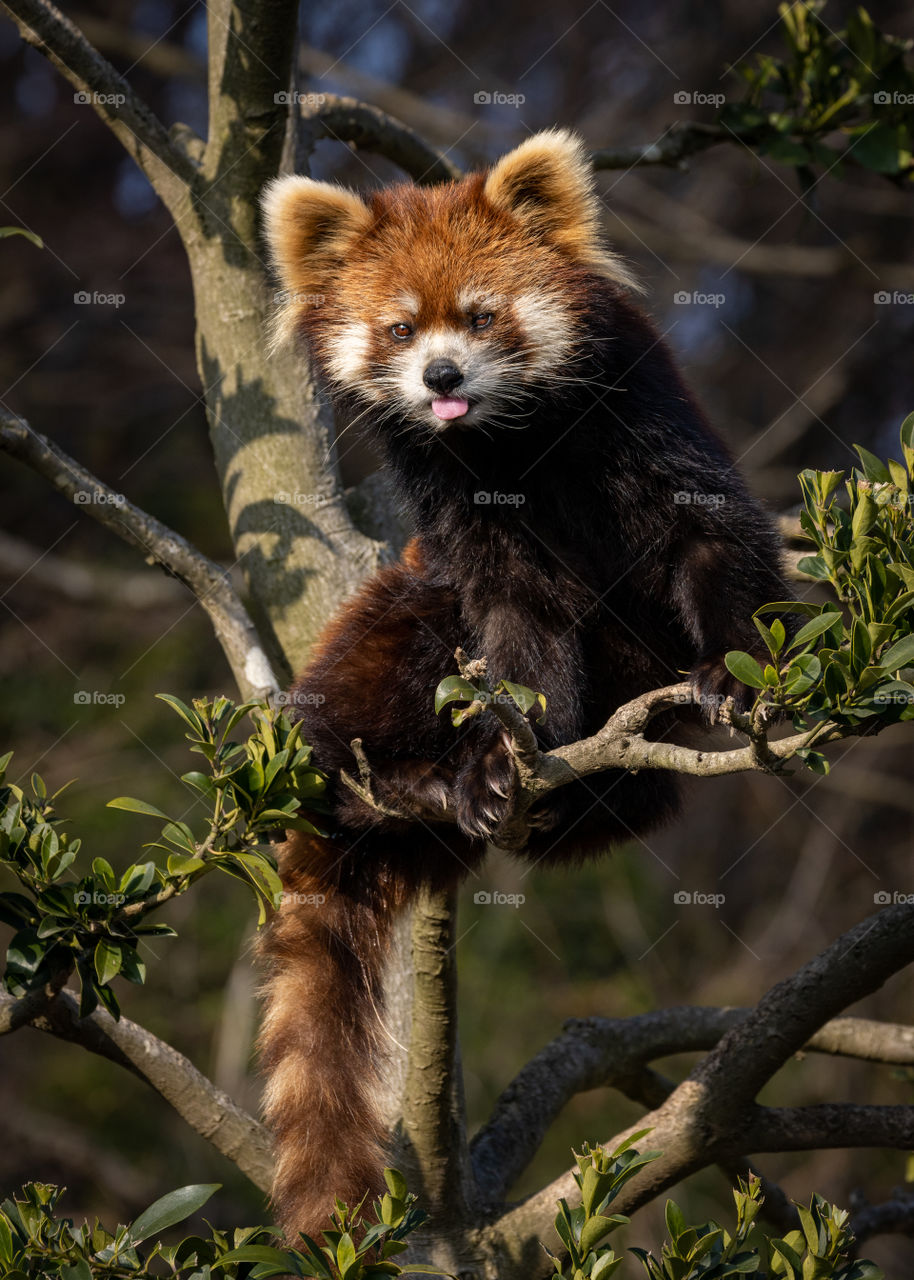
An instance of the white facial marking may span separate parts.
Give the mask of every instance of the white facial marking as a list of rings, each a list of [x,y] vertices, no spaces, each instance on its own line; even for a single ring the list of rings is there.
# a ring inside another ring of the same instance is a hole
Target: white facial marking
[[[527,370],[528,380],[546,374],[565,362],[573,351],[574,339],[567,309],[559,296],[540,291],[519,293],[514,300],[514,312],[531,348],[531,358]]]
[[[370,359],[372,331],[370,325],[362,321],[352,321],[335,331],[327,346],[327,371],[332,381],[346,387],[358,384],[365,390],[365,375]]]

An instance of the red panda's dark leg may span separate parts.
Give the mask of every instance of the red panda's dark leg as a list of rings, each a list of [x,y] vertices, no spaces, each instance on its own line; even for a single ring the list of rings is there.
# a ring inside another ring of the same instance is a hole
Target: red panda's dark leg
[[[303,737],[314,746],[315,762],[332,775],[336,819],[348,829],[397,832],[398,843],[414,844],[423,834],[369,806],[340,779],[340,773],[358,773],[351,742],[359,738],[370,769],[373,795],[381,806],[412,816],[439,816],[448,808],[459,817],[464,835],[482,842],[492,823],[491,815],[504,805],[513,780],[513,764],[502,743],[499,727],[486,716],[455,730],[447,714],[435,715],[434,696],[439,682],[456,671],[454,652],[458,644],[471,642],[451,588],[423,578],[420,553],[411,544],[401,562],[378,573],[349,601],[320,641],[314,657],[291,690],[293,709],[303,722]],[[457,832],[442,826],[436,837],[453,847]],[[458,803],[457,778],[469,780]]]

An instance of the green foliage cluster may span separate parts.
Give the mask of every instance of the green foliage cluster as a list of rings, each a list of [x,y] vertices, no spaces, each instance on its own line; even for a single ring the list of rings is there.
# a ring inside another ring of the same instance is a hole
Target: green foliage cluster
[[[176,1280],[262,1280],[275,1276],[309,1277],[318,1280],[379,1280],[384,1277],[414,1274],[442,1275],[429,1267],[401,1266],[391,1260],[407,1248],[406,1237],[425,1220],[399,1171],[385,1170],[388,1192],[374,1204],[375,1223],[367,1225],[361,1216],[363,1203],[350,1209],[338,1201],[331,1227],[323,1233],[324,1246],[303,1235],[301,1249],[277,1248],[277,1229],[263,1226],[237,1229],[231,1235],[212,1228],[207,1236],[191,1235],[171,1247],[158,1241],[141,1248],[147,1241],[188,1218],[208,1201],[220,1184],[191,1185],[169,1193],[144,1211],[131,1225],[109,1232],[98,1223],[75,1227],[70,1220],[53,1216],[61,1191],[56,1187],[35,1183],[27,1184],[18,1198],[0,1204],[0,1280],[150,1280],[168,1275]]]
[[[483,673],[471,680],[459,675],[447,677],[439,683],[435,695],[435,711],[438,715],[445,707],[454,702],[467,702],[467,706],[451,709],[452,724],[457,727],[480,713],[499,699],[512,704],[523,714],[537,710],[536,720],[539,724],[545,719],[547,707],[545,695],[522,685],[503,679],[492,687]]]
[[[862,466],[845,479],[845,472],[805,470],[800,477],[804,506],[800,519],[804,536],[814,544],[815,552],[799,561],[801,571],[831,587],[838,603],[777,602],[762,607],[753,618],[772,660],[764,667],[745,651],[731,651],[726,658],[728,669],[746,685],[759,691],[756,709],[767,706],[788,712],[797,731],[811,731],[809,744],[798,753],[815,771],[828,770],[824,756],[812,749],[817,729],[831,723],[858,732],[877,717],[881,725],[914,719],[914,682],[904,674],[914,663],[914,413],[901,425],[902,464],[890,459],[886,464],[858,445]],[[763,618],[770,613],[804,615],[809,619],[790,635],[780,616],[768,626]],[[842,480],[848,502],[838,503]]]
[[[190,750],[205,757],[207,772],[192,770],[181,779],[200,794],[209,811],[205,830],[197,835],[188,824],[143,801],[121,796],[108,805],[164,821],[159,838],[145,847],[160,851],[158,859],[131,865],[119,876],[104,858],[95,857],[87,868],[76,865],[82,842],[66,833],[54,812],[58,794],[49,796],[42,778],[33,774],[30,793],[5,779],[11,756],[0,758],[0,863],[15,874],[22,892],[0,893],[0,920],[16,929],[8,951],[4,985],[16,996],[63,984],[75,969],[81,983],[80,1016],[87,1016],[100,1003],[116,1018],[120,1007],[110,984],[119,975],[136,984],[145,981],[145,967],[138,950],[145,938],[174,935],[169,925],[148,920],[149,914],[215,869],[241,880],[255,894],[262,922],[279,900],[282,887],[268,843],[272,831],[288,828],[316,829],[298,812],[303,804],[311,811],[324,809],[325,777],[311,765],[311,748],[300,740],[300,724],[291,724],[286,714],[259,703],[236,705],[227,698],[194,701],[192,708],[170,695],[159,695],[185,721]],[[250,715],[255,731],[239,742],[231,736],[245,715]]]
[[[838,177],[847,162],[889,176],[898,182],[909,183],[914,175],[912,123],[914,116],[914,72],[904,61],[912,42],[881,33],[862,6],[851,13],[845,29],[836,31],[821,17],[825,0],[807,0],[803,3],[782,3],[779,7],[782,34],[789,54],[784,59],[761,53],[734,69],[749,89],[744,101],[723,106],[718,121],[771,159],[796,167],[809,182],[816,165]]]
[[[740,1275],[758,1275],[774,1280],[883,1280],[883,1272],[871,1262],[853,1260],[849,1257],[854,1241],[847,1227],[848,1214],[815,1195],[809,1208],[797,1206],[801,1227],[782,1239],[764,1236],[754,1225],[764,1200],[759,1179],[752,1177],[733,1191],[737,1222],[732,1233],[712,1221],[696,1226],[690,1225],[676,1203],[668,1200],[665,1212],[668,1239],[662,1244],[659,1258],[642,1248],[631,1248],[650,1280],[721,1280]],[[551,1255],[556,1280],[608,1280],[625,1262],[605,1240],[630,1219],[605,1212],[628,1180],[662,1153],[649,1151],[639,1155],[632,1145],[649,1131],[636,1133],[611,1153],[585,1145],[573,1177],[581,1190],[581,1204],[571,1209],[563,1198],[554,1225],[567,1251],[567,1261]]]
[[[322,1245],[302,1234],[297,1249],[279,1247],[275,1227],[254,1226],[227,1233],[211,1228],[208,1235],[189,1235],[174,1246],[151,1240],[199,1210],[218,1188],[218,1184],[187,1186],[162,1197],[130,1224],[110,1233],[99,1224],[78,1226],[53,1214],[61,1191],[45,1184],[27,1184],[19,1197],[0,1204],[0,1280],[150,1280],[168,1275],[177,1280],[253,1280],[290,1276],[323,1280],[379,1280],[383,1277],[419,1274],[445,1276],[439,1269],[393,1260],[408,1249],[407,1239],[426,1219],[398,1170],[386,1169],[387,1192],[373,1203],[373,1223],[363,1217],[364,1201],[351,1208],[338,1200]],[[801,1227],[782,1239],[766,1237],[754,1224],[763,1201],[758,1178],[735,1189],[736,1225],[732,1234],[714,1222],[690,1226],[678,1206],[668,1200],[665,1213],[668,1236],[657,1256],[639,1247],[630,1250],[651,1280],[722,1280],[739,1275],[756,1275],[774,1280],[883,1280],[883,1272],[872,1263],[849,1258],[854,1241],[847,1227],[847,1213],[814,1196],[809,1209],[797,1206]],[[637,1133],[611,1153],[585,1145],[574,1174],[582,1199],[574,1208],[561,1199],[554,1225],[566,1252],[562,1258],[550,1253],[556,1280],[608,1280],[626,1261],[605,1241],[630,1219],[607,1211],[626,1183],[661,1153],[639,1153],[634,1145],[647,1131]]]

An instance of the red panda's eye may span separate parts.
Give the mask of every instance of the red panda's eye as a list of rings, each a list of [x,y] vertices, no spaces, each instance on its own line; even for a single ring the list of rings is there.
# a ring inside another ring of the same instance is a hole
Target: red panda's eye
[[[471,316],[471,326],[475,329],[483,329],[488,327],[492,322],[494,318],[493,313],[482,313]]]
[[[405,339],[411,336],[413,332],[412,327],[405,323],[401,322],[391,326],[391,332],[394,337],[398,339]]]

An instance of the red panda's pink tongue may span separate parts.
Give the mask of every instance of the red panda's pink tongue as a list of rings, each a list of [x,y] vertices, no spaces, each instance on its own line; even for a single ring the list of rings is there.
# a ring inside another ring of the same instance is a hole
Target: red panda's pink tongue
[[[446,396],[433,399],[431,407],[434,413],[439,419],[450,420],[462,416],[467,413],[469,407],[467,399]]]

